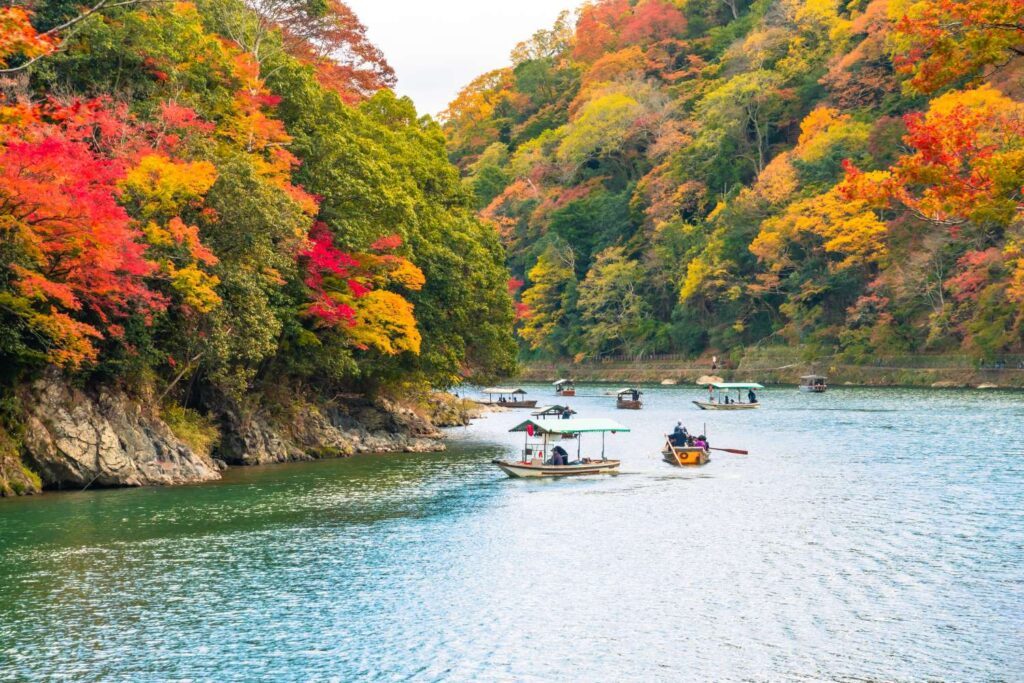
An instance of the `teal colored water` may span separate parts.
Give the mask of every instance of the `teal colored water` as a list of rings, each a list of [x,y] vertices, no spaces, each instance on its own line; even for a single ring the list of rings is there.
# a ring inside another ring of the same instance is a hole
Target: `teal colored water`
[[[569,399],[582,417],[612,417],[634,429],[608,438],[609,455],[623,458],[623,474],[595,478],[536,481],[508,479],[488,461],[515,452],[521,438],[506,432],[525,412],[504,412],[453,433],[448,453],[379,456],[232,471],[222,483],[192,487],[71,493],[0,502],[0,680],[224,681],[439,680],[893,680],[1024,681],[1024,393],[839,389],[820,396],[779,387],[762,392],[763,410],[740,413],[700,412],[688,402],[702,393],[691,387],[649,388],[643,412],[616,411],[607,397]],[[693,429],[706,422],[713,445],[751,449],[746,457],[718,453],[705,468],[680,470],[660,461],[661,436],[680,417]],[[534,397],[553,400],[547,387],[533,387]],[[584,437],[583,449],[600,448],[599,438]]]

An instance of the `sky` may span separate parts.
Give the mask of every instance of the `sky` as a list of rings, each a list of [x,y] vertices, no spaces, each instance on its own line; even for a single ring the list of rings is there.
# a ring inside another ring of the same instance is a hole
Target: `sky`
[[[368,28],[368,37],[382,50],[398,76],[397,93],[413,98],[419,112],[434,115],[443,110],[463,86],[482,73],[509,64],[509,52],[519,42],[530,37],[538,29],[551,27],[561,10],[576,8],[582,0],[345,0]]]

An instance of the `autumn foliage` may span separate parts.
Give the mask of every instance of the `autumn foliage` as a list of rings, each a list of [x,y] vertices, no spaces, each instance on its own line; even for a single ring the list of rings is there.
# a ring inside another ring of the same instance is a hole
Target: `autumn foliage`
[[[908,85],[923,92],[931,93],[942,87],[979,74],[987,67],[1004,66],[1009,62],[1024,55],[1024,0],[902,0],[892,3],[890,14],[897,21],[894,42],[897,51],[894,62],[898,70],[911,75]]]
[[[154,264],[146,259],[143,236],[119,202],[119,184],[128,170],[129,160],[117,155],[113,145],[120,144],[123,134],[136,132],[99,102],[63,107],[55,104],[25,112],[3,128],[4,145],[0,151],[0,206],[3,212],[3,237],[17,257],[9,266],[14,291],[4,294],[7,307],[47,340],[48,358],[54,363],[74,365],[97,357],[95,341],[107,334],[118,335],[120,321],[134,312],[147,316],[166,307],[166,300],[147,286],[146,278],[154,273]]]
[[[55,43],[52,37],[40,34],[31,23],[30,19],[31,15],[26,9],[16,6],[0,7],[0,67],[7,66],[12,56],[19,56],[25,58],[35,58],[52,51],[55,47]]]
[[[0,107],[0,360],[14,367],[61,366],[69,371],[167,382],[166,394],[186,379],[240,399],[265,376],[312,381],[331,387],[404,369],[426,383],[448,384],[474,363],[493,357],[500,368],[512,362],[507,342],[494,331],[512,323],[506,273],[485,245],[490,232],[471,216],[436,130],[419,122],[412,106],[381,90],[394,83],[394,74],[349,6],[336,0],[324,4],[269,0],[247,6],[228,3],[126,3],[71,19],[74,31],[39,32],[28,9],[0,8],[0,63],[25,75],[4,84]],[[478,283],[472,297],[458,292],[437,262],[454,259],[432,235],[462,240],[460,279]],[[60,98],[49,89],[56,80],[62,83]],[[467,235],[484,235],[478,248]]]
[[[1024,350],[1024,128],[1024,61],[1024,3],[1020,0],[867,0],[849,3],[814,0],[697,3],[654,0],[595,0],[583,5],[570,32],[561,20],[515,50],[510,67],[479,77],[461,92],[447,112],[448,145],[483,216],[502,237],[524,309],[517,328],[526,353],[573,358],[623,354],[727,352],[749,344],[803,344],[859,361],[883,354],[962,351],[987,356]]]

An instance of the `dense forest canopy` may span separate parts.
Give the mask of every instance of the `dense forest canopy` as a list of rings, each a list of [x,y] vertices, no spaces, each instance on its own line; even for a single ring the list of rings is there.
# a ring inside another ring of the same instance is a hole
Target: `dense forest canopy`
[[[185,387],[204,386],[237,399],[268,384],[369,388],[399,381],[446,387],[467,377],[509,373],[514,367],[513,316],[501,246],[492,228],[476,217],[471,197],[447,158],[443,130],[389,90],[395,75],[349,8],[338,0],[200,0],[193,2],[102,1],[90,8],[65,0],[30,0],[0,9],[0,360],[7,380],[53,365],[91,379],[143,382],[185,402]]]
[[[736,350],[756,343],[798,344],[858,361],[880,354],[964,351],[983,357],[1024,349],[1024,226],[1020,193],[1024,182],[1024,0],[595,0],[516,47],[510,66],[482,75],[463,89],[443,116],[450,157],[458,165],[482,215],[500,233],[517,292],[518,334],[529,354],[584,359],[613,355]]]

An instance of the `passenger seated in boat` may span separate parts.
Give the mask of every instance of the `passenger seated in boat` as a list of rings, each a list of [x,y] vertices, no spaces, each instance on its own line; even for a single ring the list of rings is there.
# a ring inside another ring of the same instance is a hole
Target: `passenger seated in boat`
[[[693,446],[706,450],[710,447],[704,435],[699,435],[694,441]]]
[[[756,395],[753,390],[754,389],[750,389],[747,396],[748,397],[748,401],[752,404],[757,403],[757,399]]]
[[[552,450],[551,463],[553,465],[568,465],[568,452],[560,446],[556,445]]]

